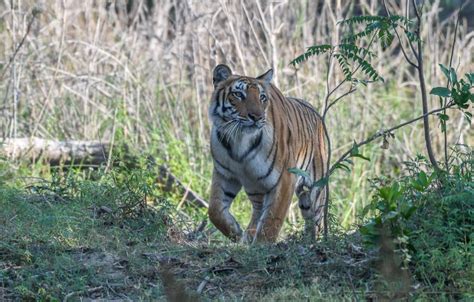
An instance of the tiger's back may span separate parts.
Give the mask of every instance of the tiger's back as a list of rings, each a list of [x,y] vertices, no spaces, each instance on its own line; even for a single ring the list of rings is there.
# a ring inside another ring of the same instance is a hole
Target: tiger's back
[[[234,76],[226,65],[218,65],[214,71],[215,90],[213,94],[209,114],[213,124],[211,136],[211,151],[214,162],[214,169],[209,214],[211,221],[227,236],[235,240],[254,241],[274,241],[277,237],[289,207],[293,193],[296,192],[308,232],[314,236],[321,222],[326,195],[311,184],[324,176],[327,156],[322,122],[320,117],[310,104],[295,98],[285,98],[271,82],[272,70],[257,78]],[[253,205],[252,219],[244,233],[229,211],[230,205],[242,187]],[[307,176],[297,176],[287,171],[295,167],[307,172]]]

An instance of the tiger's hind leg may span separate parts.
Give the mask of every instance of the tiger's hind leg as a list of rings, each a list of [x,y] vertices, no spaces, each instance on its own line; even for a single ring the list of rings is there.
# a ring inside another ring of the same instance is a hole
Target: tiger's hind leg
[[[302,187],[300,191],[297,191],[297,195],[299,199],[299,206],[303,217],[305,221],[305,237],[314,240],[321,231],[324,217],[324,209],[326,201],[326,188],[304,188]]]
[[[326,190],[325,186],[314,186],[314,182],[310,179],[302,176],[299,181],[295,191],[298,198],[298,204],[305,222],[305,237],[306,237],[314,241],[321,230],[324,217],[324,209],[326,201]],[[316,180],[322,179],[320,175]]]

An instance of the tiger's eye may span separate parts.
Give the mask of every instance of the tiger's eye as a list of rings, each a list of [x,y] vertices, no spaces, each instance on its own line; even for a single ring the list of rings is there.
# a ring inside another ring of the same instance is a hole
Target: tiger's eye
[[[260,95],[260,99],[262,102],[266,102],[267,100],[267,99],[266,95],[262,95],[264,94]]]
[[[237,98],[239,99],[243,99],[244,97],[243,93],[239,92],[232,92],[232,95]]]

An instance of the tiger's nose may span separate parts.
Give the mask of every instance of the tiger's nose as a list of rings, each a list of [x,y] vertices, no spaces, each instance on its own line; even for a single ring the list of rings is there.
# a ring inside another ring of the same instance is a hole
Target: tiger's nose
[[[249,118],[255,122],[261,120],[263,118],[262,114],[249,113],[248,116]]]

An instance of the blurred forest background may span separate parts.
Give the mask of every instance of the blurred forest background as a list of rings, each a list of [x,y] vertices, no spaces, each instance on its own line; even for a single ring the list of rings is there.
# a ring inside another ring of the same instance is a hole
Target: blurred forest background
[[[256,76],[271,67],[275,69],[274,82],[285,95],[304,98],[321,111],[326,86],[327,60],[315,57],[296,67],[290,66],[290,61],[314,44],[337,44],[343,34],[337,22],[353,15],[385,15],[381,0],[342,1],[338,0],[266,1],[92,0],[2,0],[0,7],[0,142],[15,138],[37,137],[62,141],[73,140],[102,142],[111,146],[110,157],[120,159],[123,150],[143,158],[150,156],[168,168],[183,183],[205,199],[209,196],[212,163],[209,150],[210,125],[207,114],[211,94],[213,89],[211,71],[219,63],[228,64],[238,74]],[[414,69],[407,64],[396,42],[388,49],[375,48],[376,57],[372,64],[385,80],[360,88],[343,103],[335,107],[326,120],[336,156],[350,148],[354,140],[358,142],[379,130],[418,116],[422,113],[417,78]],[[373,193],[369,179],[376,177],[401,176],[403,162],[425,153],[422,126],[421,121],[396,132],[388,150],[382,149],[379,141],[361,149],[372,161],[355,161],[350,173],[337,172],[332,182],[331,213],[333,222],[348,230],[361,223],[360,212],[370,201]],[[454,41],[452,64],[459,76],[474,70],[474,2],[459,0],[424,1],[421,34],[425,57],[425,76],[429,89],[447,84],[438,64],[448,65]],[[34,164],[0,158],[0,181],[30,186],[40,179],[55,181],[54,169],[39,160]],[[474,134],[463,115],[454,113],[448,121],[448,140],[450,145],[463,144],[472,146]],[[442,156],[443,141],[438,119],[431,117],[434,150],[438,157]],[[298,208],[293,204],[285,229],[286,235],[302,228]],[[243,221],[249,218],[250,205],[242,194],[233,206],[233,212]],[[386,1],[392,13],[402,15],[411,10],[404,1]],[[182,195],[164,193],[173,208],[182,208]],[[200,220],[205,218],[205,211],[191,206],[185,213]],[[345,77],[337,69],[329,80],[332,86]],[[431,109],[439,108],[439,98],[430,97],[429,104]],[[464,3],[457,32],[455,28],[458,8]]]

